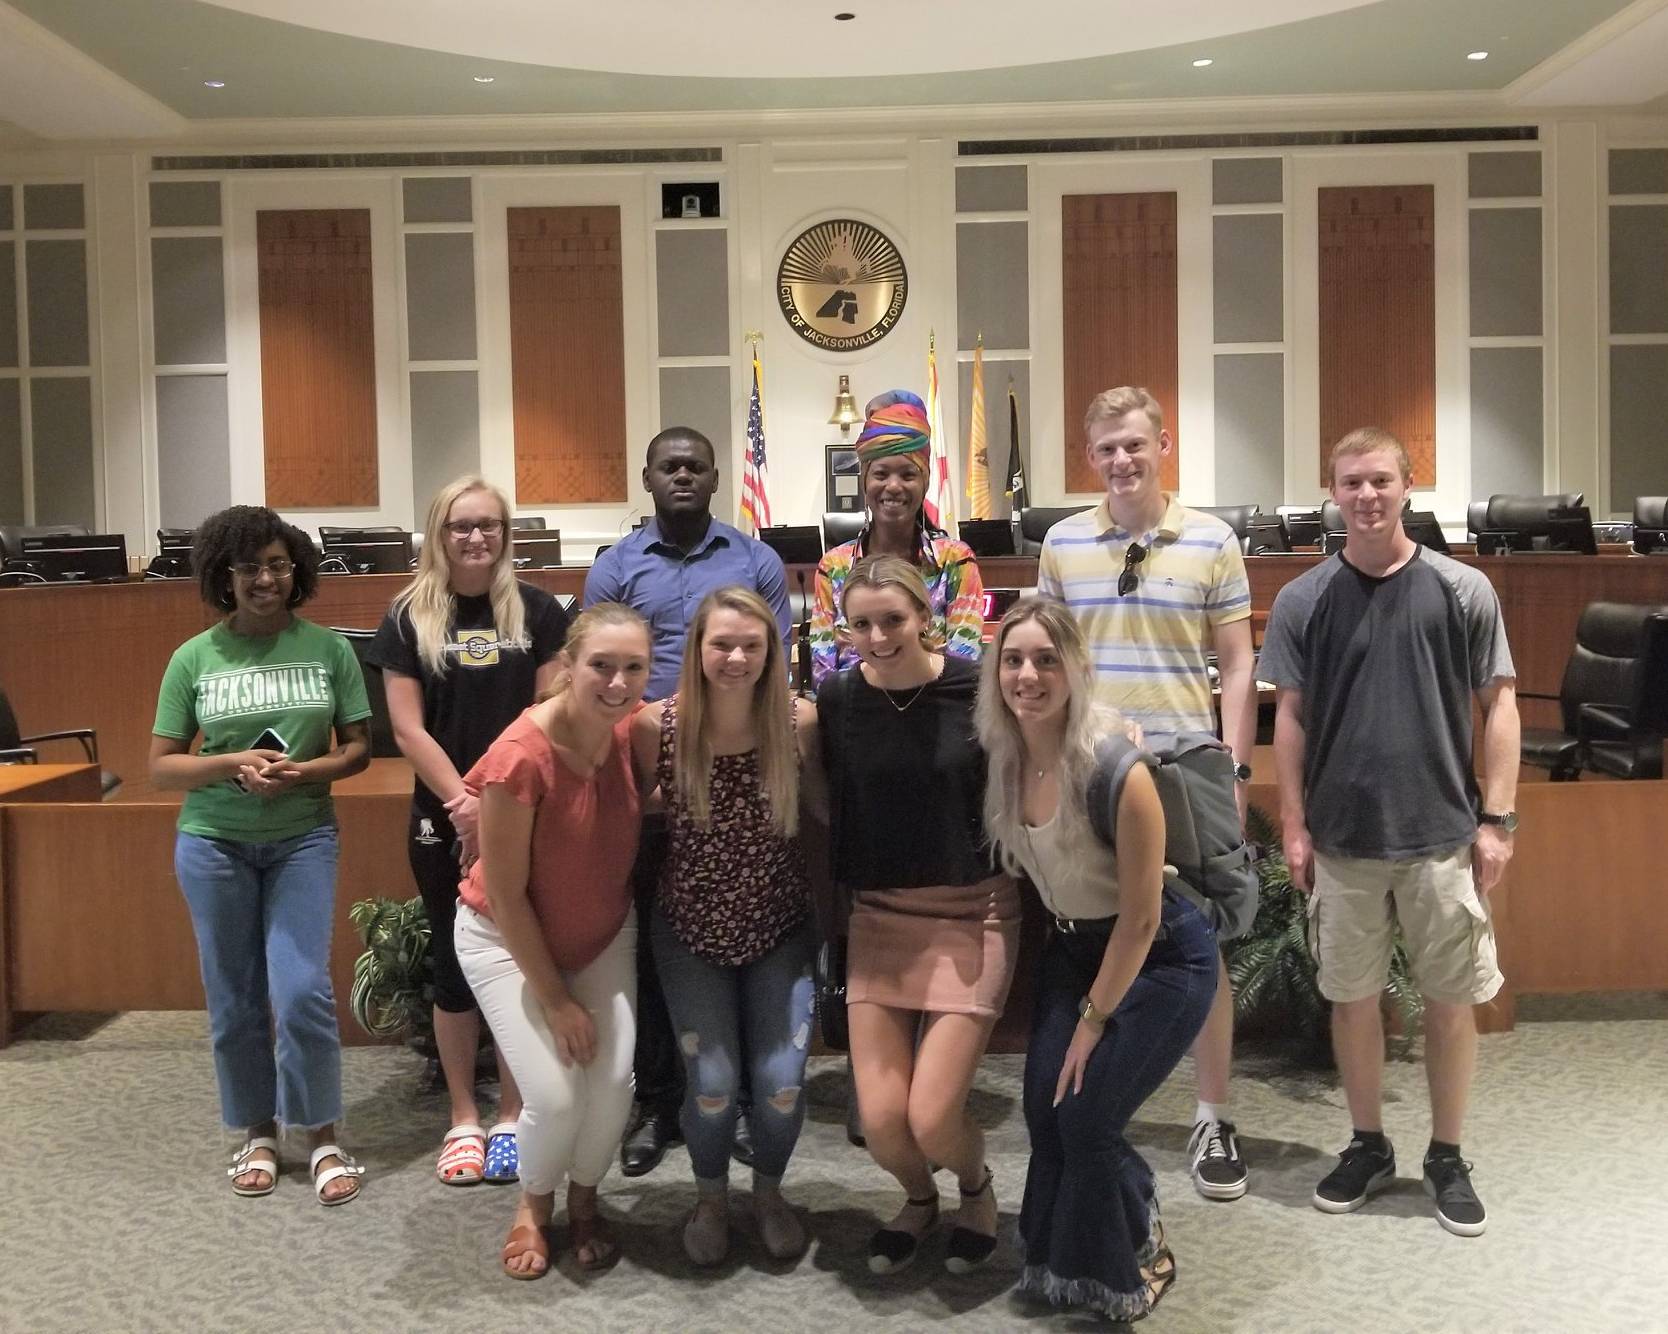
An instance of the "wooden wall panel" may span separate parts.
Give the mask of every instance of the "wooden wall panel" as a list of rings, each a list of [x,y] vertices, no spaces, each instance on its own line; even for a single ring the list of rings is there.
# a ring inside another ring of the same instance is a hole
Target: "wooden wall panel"
[[[620,212],[617,206],[508,208],[509,290],[517,501],[525,505],[626,501],[627,497],[624,351]]]
[[[377,408],[370,216],[366,209],[262,211],[257,214],[257,230],[266,500],[274,508],[374,507],[378,506]]]
[[[1102,483],[1086,462],[1081,424],[1087,405],[1101,390],[1124,385],[1145,386],[1167,413],[1165,425],[1178,443],[1161,472],[1164,487],[1177,488],[1180,435],[1178,424],[1177,198],[1174,192],[1066,196],[1062,197],[1062,273],[1065,439],[1062,445],[1067,492],[1101,491]]]
[[[1327,465],[1331,447],[1350,430],[1371,424],[1392,431],[1408,448],[1415,484],[1426,488],[1436,483],[1435,403],[1434,190],[1430,185],[1322,188],[1318,191],[1320,440],[1318,476],[1323,487],[1329,483]]]

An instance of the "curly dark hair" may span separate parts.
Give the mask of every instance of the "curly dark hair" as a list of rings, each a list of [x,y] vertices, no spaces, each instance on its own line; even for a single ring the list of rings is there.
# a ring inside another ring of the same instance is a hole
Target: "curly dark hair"
[[[210,515],[196,528],[192,549],[192,568],[205,603],[221,611],[231,611],[236,605],[232,589],[232,563],[254,560],[260,551],[276,541],[284,542],[294,567],[287,606],[293,608],[307,601],[317,591],[319,555],[308,535],[267,507],[236,505]]]

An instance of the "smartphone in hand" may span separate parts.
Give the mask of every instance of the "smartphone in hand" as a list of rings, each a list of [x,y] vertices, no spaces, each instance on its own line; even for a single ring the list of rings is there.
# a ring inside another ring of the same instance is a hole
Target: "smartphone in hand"
[[[250,749],[276,751],[288,755],[289,745],[282,736],[269,726],[252,742]],[[241,791],[247,793],[249,790],[240,773],[229,780]]]

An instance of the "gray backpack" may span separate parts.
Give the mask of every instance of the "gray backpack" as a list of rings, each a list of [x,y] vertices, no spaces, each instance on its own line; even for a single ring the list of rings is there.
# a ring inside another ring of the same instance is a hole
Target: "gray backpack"
[[[1251,927],[1258,905],[1258,881],[1249,844],[1245,840],[1235,798],[1234,762],[1228,747],[1211,735],[1184,732],[1149,751],[1137,748],[1121,732],[1103,737],[1096,749],[1097,766],[1087,791],[1088,812],[1095,834],[1107,847],[1114,847],[1117,809],[1125,779],[1135,763],[1147,763],[1155,782],[1166,822],[1165,883],[1201,909],[1223,942],[1239,936]]]

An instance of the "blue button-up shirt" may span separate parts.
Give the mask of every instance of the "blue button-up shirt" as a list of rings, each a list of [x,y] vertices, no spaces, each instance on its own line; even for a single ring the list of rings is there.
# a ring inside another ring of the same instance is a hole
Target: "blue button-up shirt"
[[[586,578],[583,602],[586,607],[609,600],[631,605],[650,622],[654,652],[646,697],[655,701],[676,691],[687,630],[702,599],[715,589],[736,584],[755,590],[773,610],[786,651],[791,649],[791,626],[784,563],[772,549],[714,518],[702,540],[687,554],[663,538],[656,517],[599,555]]]

